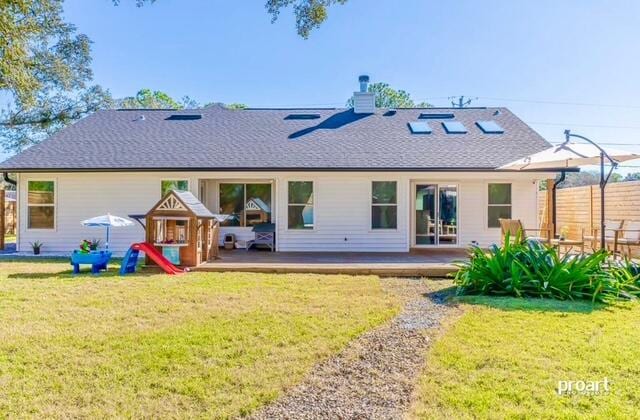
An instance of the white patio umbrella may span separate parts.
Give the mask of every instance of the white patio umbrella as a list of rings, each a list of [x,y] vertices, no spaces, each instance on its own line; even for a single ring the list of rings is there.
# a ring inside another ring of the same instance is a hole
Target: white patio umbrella
[[[130,226],[134,224],[133,222],[125,218],[108,214],[107,215],[97,216],[83,221],[80,223],[84,226],[97,227],[106,227],[106,241],[105,248],[108,249],[109,245],[110,227],[121,227]]]
[[[592,165],[600,165],[600,187],[601,209],[600,213],[601,219],[600,224],[601,248],[605,248],[605,213],[604,208],[605,198],[604,191],[610,176],[619,163],[640,158],[640,154],[616,149],[602,148],[591,140],[581,135],[571,134],[569,130],[565,130],[565,142],[537,153],[499,167],[498,169],[523,171],[532,170],[559,170]],[[588,142],[588,144],[571,142],[571,137],[579,138]],[[605,158],[611,166],[609,172],[605,174]],[[554,201],[554,220],[556,210]]]

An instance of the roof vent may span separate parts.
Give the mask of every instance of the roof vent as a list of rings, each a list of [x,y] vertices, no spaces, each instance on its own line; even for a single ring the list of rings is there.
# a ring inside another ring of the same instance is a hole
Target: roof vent
[[[450,113],[420,113],[419,118],[420,119],[452,119],[454,118],[454,114]]]
[[[321,115],[317,114],[289,114],[283,119],[288,120],[306,120],[319,119]]]
[[[375,93],[368,91],[369,80],[369,76],[365,75],[359,76],[360,91],[353,94],[353,107],[354,113],[359,114],[371,114],[375,113]]]
[[[455,121],[449,121],[445,122],[441,122],[447,134],[463,134],[467,133],[467,131],[465,127],[461,122]]]
[[[140,115],[141,116],[137,119],[140,121],[144,121],[145,120],[145,116],[144,115]]]
[[[504,129],[497,123],[496,122],[491,120],[492,121],[477,121],[476,124],[485,134],[502,134],[504,133]]]
[[[197,114],[173,114],[165,119],[165,120],[176,121],[197,120],[201,119],[203,115]]]

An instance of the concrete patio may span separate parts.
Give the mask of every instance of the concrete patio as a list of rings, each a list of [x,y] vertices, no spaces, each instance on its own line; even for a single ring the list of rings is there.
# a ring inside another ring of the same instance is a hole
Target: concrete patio
[[[307,273],[330,274],[369,274],[385,276],[417,276],[444,277],[456,271],[455,261],[465,260],[467,256],[467,251],[463,249],[452,249],[413,250],[408,253],[368,253],[346,252],[271,252],[260,250],[221,250],[219,259],[201,265],[193,270],[214,272],[233,271],[274,273]]]

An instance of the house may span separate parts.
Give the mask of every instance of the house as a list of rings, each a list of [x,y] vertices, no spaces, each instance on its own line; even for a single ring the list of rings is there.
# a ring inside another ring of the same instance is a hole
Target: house
[[[221,219],[221,234],[234,233],[239,240],[252,239],[255,221],[276,223],[277,251],[369,251],[406,252],[413,248],[465,247],[474,242],[485,246],[500,240],[499,217],[520,218],[528,228],[537,226],[536,199],[538,180],[555,177],[555,173],[498,171],[497,167],[549,147],[547,141],[506,108],[462,108],[376,109],[374,94],[367,92],[368,78],[361,78],[360,90],[354,93],[354,108],[257,109],[230,110],[220,107],[192,110],[101,110],[62,130],[39,145],[30,148],[0,164],[0,172],[17,173],[19,211],[18,250],[28,250],[30,241],[44,241],[46,251],[69,251],[83,238],[95,236],[96,232],[81,226],[79,221],[108,212],[122,216],[146,213],[169,189],[188,190]],[[141,226],[120,229],[110,244],[115,253],[123,253],[131,243],[145,240]]]

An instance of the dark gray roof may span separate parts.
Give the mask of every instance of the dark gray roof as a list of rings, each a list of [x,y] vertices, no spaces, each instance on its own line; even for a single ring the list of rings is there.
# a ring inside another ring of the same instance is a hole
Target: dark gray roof
[[[114,110],[100,111],[73,124],[37,146],[32,147],[0,164],[0,170],[161,170],[272,169],[295,170],[331,169],[390,170],[478,170],[494,168],[551,146],[543,138],[506,108],[420,109],[377,110],[376,114],[356,114],[350,109],[261,109],[229,110],[219,107],[199,110]],[[468,130],[467,134],[447,134],[438,119],[421,120],[429,123],[432,134],[412,134],[407,125],[424,112],[454,114],[455,120],[463,123]],[[504,130],[504,134],[485,134],[475,123],[494,119]],[[190,120],[166,120],[173,114],[202,114],[202,118]],[[292,114],[316,114],[316,119],[287,119]]]
[[[183,191],[173,190],[173,193],[193,212],[195,216],[205,218],[214,218],[214,215],[205,207],[203,203],[195,197],[192,193],[187,191]]]

